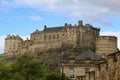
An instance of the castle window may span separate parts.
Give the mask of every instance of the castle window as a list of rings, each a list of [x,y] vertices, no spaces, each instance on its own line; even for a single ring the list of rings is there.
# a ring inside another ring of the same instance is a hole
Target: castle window
[[[90,72],[90,68],[85,68],[85,73]]]
[[[44,40],[46,40],[47,36],[48,35],[44,35]]]
[[[55,34],[53,34],[53,39],[55,39]]]
[[[59,39],[59,34],[57,34],[57,39]]]
[[[49,35],[49,40],[51,40],[51,35]]]

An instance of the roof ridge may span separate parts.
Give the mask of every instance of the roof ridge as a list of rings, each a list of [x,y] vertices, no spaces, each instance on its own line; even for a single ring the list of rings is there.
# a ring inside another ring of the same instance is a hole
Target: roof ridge
[[[84,59],[88,58],[92,60],[101,60],[102,58],[102,57],[98,55],[94,52],[90,50],[83,52],[82,54],[78,55],[76,59],[79,60],[86,60]]]

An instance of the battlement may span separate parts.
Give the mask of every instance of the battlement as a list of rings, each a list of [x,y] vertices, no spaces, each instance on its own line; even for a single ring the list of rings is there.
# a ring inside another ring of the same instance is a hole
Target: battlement
[[[96,38],[96,53],[104,57],[109,54],[117,51],[117,37],[113,36],[100,36]]]
[[[117,40],[117,37],[115,36],[101,36],[97,37],[97,40]]]
[[[8,35],[6,39],[5,37],[5,40],[10,39],[17,39],[22,40],[22,38],[18,35]]]

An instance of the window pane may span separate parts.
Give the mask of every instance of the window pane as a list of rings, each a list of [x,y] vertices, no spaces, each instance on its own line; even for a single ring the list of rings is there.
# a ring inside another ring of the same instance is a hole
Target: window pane
[[[51,35],[49,35],[49,40],[51,40]]]
[[[53,34],[53,39],[55,39],[55,34]]]
[[[70,74],[70,78],[75,78],[75,75],[74,74]]]
[[[70,70],[70,75],[69,75],[71,79],[74,78],[75,78],[75,69],[71,67]]]
[[[46,40],[46,35],[44,35],[44,40]]]
[[[59,34],[57,34],[57,39],[59,39]]]
[[[85,68],[85,73],[90,72],[90,68]]]

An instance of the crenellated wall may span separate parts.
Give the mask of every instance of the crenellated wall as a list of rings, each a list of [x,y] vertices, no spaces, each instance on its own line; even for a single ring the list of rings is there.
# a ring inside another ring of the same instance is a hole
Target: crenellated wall
[[[23,42],[22,38],[21,38],[17,35],[8,35],[6,39],[5,37],[5,54],[10,55],[16,53],[21,49],[22,45],[22,40]]]
[[[117,37],[113,36],[100,36],[96,38],[96,49],[95,49],[97,54],[98,54],[104,57],[109,54],[112,53],[117,52],[118,51],[117,46]]]

